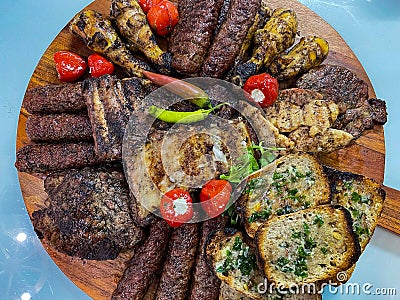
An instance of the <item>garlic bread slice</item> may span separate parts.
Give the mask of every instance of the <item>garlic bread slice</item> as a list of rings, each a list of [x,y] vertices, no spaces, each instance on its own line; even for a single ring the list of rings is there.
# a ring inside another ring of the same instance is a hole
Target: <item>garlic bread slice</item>
[[[275,216],[266,221],[258,230],[255,239],[259,264],[267,278],[276,284],[289,288],[290,286],[327,281],[336,277],[338,272],[349,269],[358,259],[361,253],[360,246],[356,235],[352,229],[352,220],[349,211],[342,206],[323,205],[282,216]]]

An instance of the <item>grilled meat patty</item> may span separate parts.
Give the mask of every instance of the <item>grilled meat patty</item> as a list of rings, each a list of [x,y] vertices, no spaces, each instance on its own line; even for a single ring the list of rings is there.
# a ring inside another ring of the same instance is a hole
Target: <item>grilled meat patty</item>
[[[164,258],[170,236],[170,227],[163,219],[157,219],[150,227],[149,236],[144,242],[135,252],[135,254],[130,261],[112,296],[112,299],[123,299],[142,300],[149,287],[162,266],[163,258]]]
[[[94,165],[100,162],[95,153],[93,143],[83,142],[77,143],[68,143],[46,144],[30,144],[21,148],[17,152],[15,165],[18,171],[32,173],[38,172],[37,173],[60,170],[73,168],[77,168]]]
[[[251,0],[247,1],[235,0],[231,0],[230,7],[226,19],[215,37],[208,54],[201,69],[200,75],[206,77],[213,77],[220,78],[232,66],[250,27],[253,24],[255,15],[259,11],[261,3],[260,0]]]
[[[199,239],[199,223],[194,223],[192,224],[186,223],[175,229],[172,234],[168,248],[168,252],[157,292],[156,300],[184,300],[188,296],[191,273],[196,256]]]
[[[28,117],[26,124],[26,132],[31,142],[57,142],[80,141],[88,141],[92,140],[92,130],[90,121],[87,115],[63,114],[37,115],[35,114]]]
[[[129,190],[122,172],[96,168],[85,168],[81,170],[72,169],[49,175],[45,181],[45,190],[49,198],[49,206],[43,210],[32,214],[34,227],[40,237],[45,237],[54,248],[69,255],[89,259],[114,259],[122,250],[131,249],[143,238],[142,230],[135,225],[131,216]]]
[[[197,1],[189,0],[183,0],[178,2],[178,9],[180,17],[179,21],[172,33],[170,44],[170,51],[172,55],[172,67],[179,73],[187,75],[195,75],[199,72],[208,50],[210,46],[213,33],[217,25],[218,16],[224,0],[201,0]]]
[[[214,274],[209,268],[206,261],[204,252],[204,248],[208,237],[211,232],[215,230],[222,229],[226,223],[226,219],[222,216],[218,216],[218,217],[204,221],[201,228],[201,234],[194,272],[192,278],[191,291],[189,299],[194,300],[202,299],[213,300],[217,300],[219,296],[220,290],[220,286],[221,282]]]
[[[305,74],[296,81],[295,85],[302,88],[311,89],[323,94],[325,99],[333,101],[338,104],[340,114],[332,127],[343,130],[351,134],[355,137],[359,137],[364,131],[373,127],[374,123],[379,124],[386,122],[386,106],[383,100],[373,100],[369,101],[368,90],[367,84],[356,76],[353,72],[342,66],[330,65],[321,65]]]
[[[25,94],[22,106],[31,114],[44,113],[49,114],[67,112],[74,112],[82,110],[86,108],[86,103],[82,93],[81,82],[75,83],[68,83],[57,85],[42,86],[28,89]]]

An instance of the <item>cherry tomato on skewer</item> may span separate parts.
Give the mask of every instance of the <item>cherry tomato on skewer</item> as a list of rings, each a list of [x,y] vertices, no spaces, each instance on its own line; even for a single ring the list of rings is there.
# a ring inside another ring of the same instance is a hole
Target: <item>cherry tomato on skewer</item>
[[[182,189],[178,188],[167,192],[162,198],[160,204],[160,212],[163,219],[172,227],[178,227],[183,224],[191,220],[193,216],[193,210],[192,199],[189,193]]]
[[[223,213],[227,204],[229,202],[232,191],[232,187],[230,183],[226,180],[222,180],[212,179],[205,184],[202,189],[200,193],[200,202],[202,206],[204,211],[211,217],[215,217]]]

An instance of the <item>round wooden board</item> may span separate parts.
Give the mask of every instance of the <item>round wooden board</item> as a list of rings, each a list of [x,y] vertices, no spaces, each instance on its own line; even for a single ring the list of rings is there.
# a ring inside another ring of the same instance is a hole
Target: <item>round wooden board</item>
[[[80,288],[91,297],[95,299],[110,299],[111,295],[117,284],[119,278],[122,274],[130,254],[120,255],[116,260],[108,261],[93,261],[74,258],[55,251],[43,240],[42,242],[47,252],[64,273]],[[385,157],[384,134],[382,126],[376,126],[361,137],[350,147],[320,157],[322,162],[335,168],[361,174],[373,178],[379,182],[383,182]],[[290,0],[268,0],[271,8],[282,7],[290,7],[296,11],[299,22],[299,30],[301,36],[312,34],[318,35],[328,40],[330,47],[330,53],[325,62],[344,66],[354,72],[369,85],[369,97],[375,97],[374,91],[366,73],[351,49],[334,29],[317,15],[299,2]],[[57,75],[53,61],[53,55],[56,51],[65,50],[70,50],[86,57],[92,53],[80,40],[71,34],[66,26],[57,36],[45,52],[38,64],[29,82],[28,89],[38,86],[62,83],[57,79]],[[44,191],[42,179],[26,173],[19,173],[19,179],[22,192],[27,209],[30,215],[34,211],[44,207],[44,203],[47,196]],[[25,133],[26,114],[20,113],[17,136],[17,150],[30,142]],[[109,16],[110,0],[96,0],[87,7]]]

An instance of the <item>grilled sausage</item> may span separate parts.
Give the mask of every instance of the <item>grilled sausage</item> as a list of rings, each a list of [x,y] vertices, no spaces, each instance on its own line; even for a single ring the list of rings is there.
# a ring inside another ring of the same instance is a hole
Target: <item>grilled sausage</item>
[[[23,107],[31,114],[40,113],[49,113],[74,112],[82,110],[86,108],[86,103],[81,91],[81,82],[77,83],[68,83],[64,84],[43,86],[29,89],[26,92],[23,103]]]
[[[146,292],[153,281],[156,274],[161,266],[164,256],[165,249],[167,248],[168,242],[170,235],[170,227],[164,220],[158,219],[151,225],[148,239],[139,247],[129,263],[129,265],[125,271],[115,291],[113,292],[112,299],[116,300],[120,299],[141,300],[145,296]]]
[[[167,258],[163,268],[163,271],[157,293],[156,300],[183,300],[187,298],[192,268],[193,267],[199,239],[199,224],[184,224],[178,228],[173,232],[169,246]]]
[[[208,55],[204,61],[200,74],[202,76],[213,77],[220,78],[230,68],[239,52],[243,41],[245,38],[250,27],[253,23],[255,15],[259,11],[261,4],[261,0],[251,0],[247,1],[237,0],[232,0],[230,8],[228,12],[227,18],[221,27],[213,42]]]
[[[220,290],[220,286],[221,282],[213,273],[208,267],[205,259],[203,250],[208,236],[213,230],[221,229],[224,225],[225,222],[223,217],[220,217],[208,220],[203,223],[201,231],[201,236],[197,258],[194,272],[192,280],[191,294],[189,299],[192,300],[205,299],[210,300],[214,300],[218,299]]]
[[[172,34],[170,45],[170,51],[172,54],[172,66],[177,72],[188,75],[196,75],[199,71],[209,48],[214,30],[217,25],[218,16],[224,0],[201,0],[197,1],[189,0],[181,0],[178,5],[180,19]]]
[[[92,130],[89,118],[85,115],[63,114],[39,115],[34,114],[27,119],[26,128],[26,132],[29,138],[33,142],[49,142],[82,141],[87,141],[92,140]]]
[[[97,164],[99,161],[95,154],[93,143],[80,142],[82,143],[70,143],[48,144],[32,144],[25,146],[17,151],[15,165],[18,171],[31,173],[51,171],[82,167]]]

